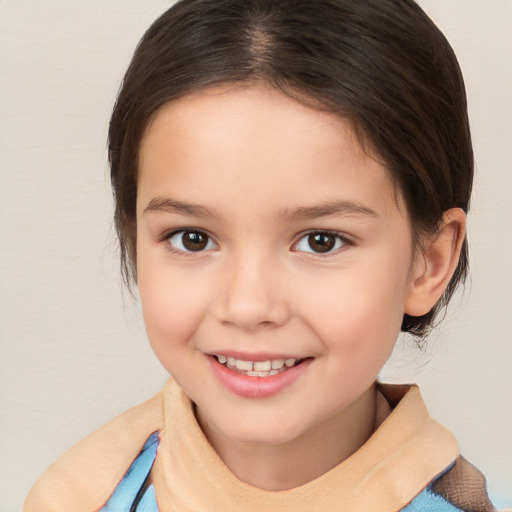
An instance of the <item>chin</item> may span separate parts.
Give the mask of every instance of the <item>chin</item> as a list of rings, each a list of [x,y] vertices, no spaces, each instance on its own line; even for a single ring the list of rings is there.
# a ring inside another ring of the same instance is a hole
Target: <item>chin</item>
[[[257,419],[249,418],[245,421],[241,421],[238,417],[236,422],[228,424],[218,424],[218,430],[222,431],[223,436],[237,443],[264,446],[275,446],[285,444],[298,438],[308,429],[295,425],[289,424],[281,418],[275,418],[269,421],[268,418],[261,417]]]

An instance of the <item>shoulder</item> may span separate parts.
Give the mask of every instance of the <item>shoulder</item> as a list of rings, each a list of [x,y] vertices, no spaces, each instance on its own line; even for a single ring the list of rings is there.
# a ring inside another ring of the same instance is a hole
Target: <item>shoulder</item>
[[[413,492],[409,496],[415,496],[402,511],[405,512],[461,512],[465,511],[480,512],[492,512],[496,510],[488,497],[485,477],[479,470],[460,455],[459,446],[453,434],[430,417],[416,385],[394,385],[378,383],[378,389],[386,399],[390,410],[380,428],[387,429],[388,435],[386,441],[399,439],[401,446],[407,446],[401,457],[395,457],[402,467],[407,468],[406,481],[410,482],[413,474],[417,475]],[[404,432],[410,432],[411,428],[413,433],[408,437],[403,437]],[[391,478],[395,480],[397,473],[393,473]]]
[[[142,448],[151,433],[163,427],[163,404],[162,391],[151,399],[124,412],[76,444],[45,471],[30,491],[24,504],[23,512],[81,512],[98,510],[107,500]]]
[[[449,468],[439,476],[408,505],[404,508],[402,512],[426,512],[430,511],[443,512],[462,512],[466,511],[489,512],[496,511],[487,494],[485,478],[481,472],[460,455]]]

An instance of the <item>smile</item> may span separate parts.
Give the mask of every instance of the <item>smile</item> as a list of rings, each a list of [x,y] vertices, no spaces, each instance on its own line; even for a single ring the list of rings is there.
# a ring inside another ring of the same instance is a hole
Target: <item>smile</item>
[[[302,360],[293,358],[289,359],[276,359],[261,361],[252,361],[236,359],[237,358],[221,355],[216,355],[218,362],[234,372],[253,377],[268,377],[276,375],[283,372],[301,362]]]
[[[253,361],[248,358],[240,359],[236,358],[231,355],[217,354],[208,354],[207,360],[214,376],[221,385],[237,395],[246,398],[266,398],[281,392],[292,385],[295,381],[300,380],[315,358],[310,357],[302,358],[272,358],[264,360]]]

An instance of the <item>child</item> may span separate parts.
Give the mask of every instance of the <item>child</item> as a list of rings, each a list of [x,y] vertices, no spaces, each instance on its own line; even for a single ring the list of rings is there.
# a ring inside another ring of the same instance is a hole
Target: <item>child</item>
[[[473,162],[462,77],[450,45],[418,6],[409,0],[182,0],[157,20],[143,38],[128,69],[111,119],[109,153],[123,269],[127,281],[137,282],[150,344],[172,378],[156,397],[118,417],[72,448],[43,475],[26,499],[25,511],[152,511],[347,510],[351,511],[492,510],[482,474],[459,455],[458,444],[448,431],[429,418],[417,387],[384,385],[375,381],[401,330],[423,338],[468,271],[465,223],[472,183]]]

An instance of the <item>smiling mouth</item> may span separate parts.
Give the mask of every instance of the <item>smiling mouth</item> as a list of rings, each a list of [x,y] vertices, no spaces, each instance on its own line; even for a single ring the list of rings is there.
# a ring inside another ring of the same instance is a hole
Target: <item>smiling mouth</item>
[[[221,364],[234,372],[252,377],[267,377],[277,375],[291,368],[300,364],[308,358],[296,359],[292,358],[288,359],[276,359],[261,361],[256,361],[240,360],[235,358],[222,355],[214,355],[215,359]]]

